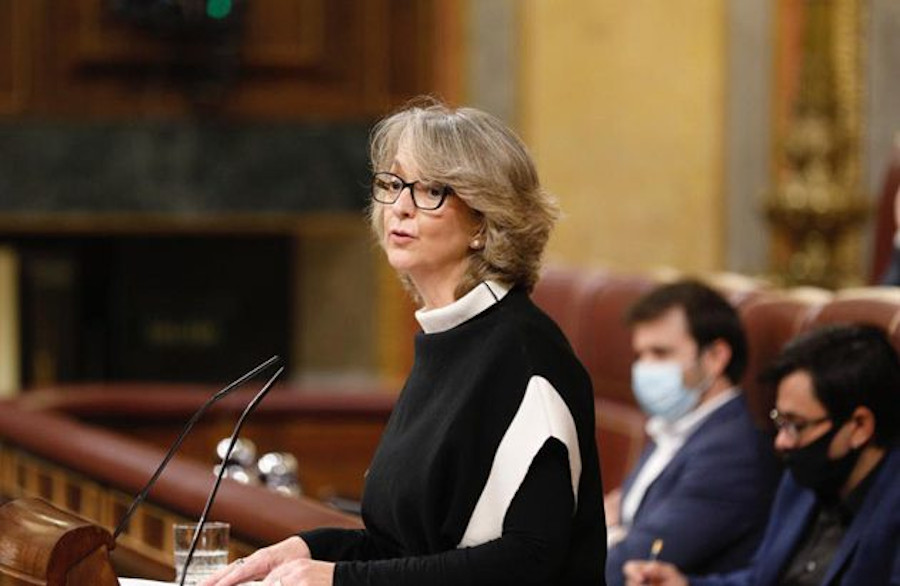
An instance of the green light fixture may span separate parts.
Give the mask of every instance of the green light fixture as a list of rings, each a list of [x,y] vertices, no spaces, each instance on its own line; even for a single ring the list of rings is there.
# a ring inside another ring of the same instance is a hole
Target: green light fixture
[[[206,5],[206,12],[208,17],[219,20],[228,17],[232,10],[233,6],[232,0],[207,0]]]

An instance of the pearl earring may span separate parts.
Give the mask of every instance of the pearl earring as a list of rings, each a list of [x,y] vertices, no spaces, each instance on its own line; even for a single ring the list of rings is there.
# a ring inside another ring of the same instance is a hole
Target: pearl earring
[[[476,238],[471,243],[471,248],[477,250],[482,248],[482,244],[480,240]]]

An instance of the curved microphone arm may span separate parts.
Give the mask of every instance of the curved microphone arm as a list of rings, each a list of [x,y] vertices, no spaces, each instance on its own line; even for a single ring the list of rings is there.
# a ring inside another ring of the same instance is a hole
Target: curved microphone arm
[[[188,433],[203,414],[215,403],[248,380],[252,378],[265,369],[282,360],[279,356],[275,355],[257,366],[216,393],[200,407],[186,424],[158,467],[153,475],[133,501],[117,526],[113,535],[113,541],[127,528],[128,522],[137,508],[146,498],[151,488],[183,442]]]
[[[247,417],[261,401],[269,391],[276,380],[284,371],[283,365],[274,374],[251,401],[245,409],[236,423],[229,442],[227,450],[223,456],[221,465],[214,484],[197,524],[181,574],[179,586],[184,586],[189,567],[192,560],[210,509],[217,493],[226,469],[226,464],[232,452],[244,423]]]

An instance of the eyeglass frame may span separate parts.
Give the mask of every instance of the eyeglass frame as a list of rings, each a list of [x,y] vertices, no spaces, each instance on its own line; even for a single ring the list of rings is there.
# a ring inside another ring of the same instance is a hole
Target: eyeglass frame
[[[432,211],[439,209],[444,203],[448,196],[456,194],[450,185],[437,183],[442,187],[442,192],[437,204],[432,207],[424,207],[417,201],[415,193],[415,186],[417,183],[422,184],[423,180],[421,179],[410,182],[405,181],[402,177],[392,172],[384,171],[373,173],[372,177],[371,196],[374,201],[384,204],[391,205],[397,202],[404,191],[408,187],[414,207],[421,210]],[[397,180],[401,183],[401,187],[397,192],[396,197],[390,201],[377,198],[375,195],[376,191],[376,181],[379,176],[385,176],[385,175]]]
[[[788,419],[776,409],[772,409],[769,414],[769,418],[779,432],[783,431],[788,434],[791,438],[796,439],[806,430],[813,427],[834,419],[832,416],[828,415],[815,419],[810,420],[796,421]]]

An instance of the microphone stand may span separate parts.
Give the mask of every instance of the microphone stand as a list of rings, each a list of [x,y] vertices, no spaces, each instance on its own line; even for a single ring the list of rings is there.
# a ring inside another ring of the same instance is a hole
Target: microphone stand
[[[153,475],[135,498],[117,526],[113,535],[113,542],[125,530],[129,521],[139,504],[144,501],[155,482],[183,442],[187,434],[203,414],[214,404],[233,390],[271,365],[281,361],[280,357],[275,355],[220,390],[198,409],[187,423]]]
[[[185,580],[210,509],[217,493],[226,469],[226,463],[232,452],[247,416],[251,413],[269,391],[276,380],[284,371],[283,365],[274,374],[251,401],[245,409],[236,423],[229,442],[228,448],[223,456],[221,465],[214,484],[202,512],[192,539],[190,547],[182,569],[179,586],[184,586]]]

